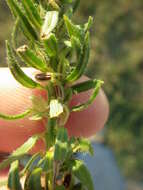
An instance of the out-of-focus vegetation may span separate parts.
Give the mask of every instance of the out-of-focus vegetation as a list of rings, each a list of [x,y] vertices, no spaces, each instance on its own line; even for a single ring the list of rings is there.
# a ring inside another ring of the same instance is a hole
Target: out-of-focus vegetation
[[[137,0],[133,1],[127,0],[100,0],[102,1],[94,0],[90,0],[86,1],[82,0],[80,9],[75,18],[76,22],[84,20],[90,15],[94,16],[95,20],[91,39],[92,47],[90,64],[87,73],[88,76],[104,79],[105,83],[104,88],[110,103],[110,117],[106,133],[105,143],[111,146],[116,154],[118,162],[121,167],[124,174],[129,177],[140,180],[143,179],[143,104],[143,0]],[[6,65],[5,60],[4,40],[10,35],[12,23],[12,19],[6,6],[5,5],[4,0],[0,0],[0,65],[2,66]]]

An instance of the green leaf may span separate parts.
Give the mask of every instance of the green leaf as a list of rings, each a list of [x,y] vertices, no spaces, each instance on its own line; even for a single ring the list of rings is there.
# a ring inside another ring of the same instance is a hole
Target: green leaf
[[[53,171],[53,152],[51,151],[47,151],[45,156],[39,161],[38,166],[39,167],[43,169],[43,171],[47,172],[48,174],[50,170],[52,173]]]
[[[48,70],[47,64],[39,57],[31,50],[27,47],[29,46],[24,45],[17,49],[17,52],[18,54],[21,58],[28,66],[33,67],[43,72],[47,72]]]
[[[81,54],[80,54],[78,62],[75,68],[67,77],[66,80],[68,82],[73,82],[81,77],[84,72],[88,62],[89,58],[89,50],[90,52],[89,43],[89,33],[88,31],[85,37],[83,49],[81,52]]]
[[[72,36],[71,39],[72,48],[75,49],[77,55],[77,59],[81,53],[82,49],[82,46],[80,40],[74,36]]]
[[[55,161],[61,161],[63,162],[66,158],[66,157],[68,150],[68,137],[67,130],[63,127],[62,127],[58,128],[56,143],[55,145],[54,158]]]
[[[27,16],[29,20],[33,25],[39,29],[40,29],[42,25],[42,21],[37,9],[36,8],[33,2],[31,1],[33,0],[23,0],[21,1],[25,10]]]
[[[79,144],[79,147],[78,147],[81,152],[86,152],[90,153],[91,156],[95,155],[94,154],[94,150],[92,146],[90,141],[86,139],[82,139],[84,138],[78,140]]]
[[[73,36],[81,40],[82,39],[84,34],[84,30],[78,25],[74,25],[70,19],[65,15],[64,16],[64,20],[68,33],[71,39],[72,35]]]
[[[30,108],[29,110],[27,110],[24,112],[20,114],[16,115],[9,115],[1,114],[0,112],[0,118],[7,120],[14,120],[21,119],[30,114],[31,110]]]
[[[50,57],[55,57],[57,55],[58,47],[57,40],[54,34],[52,33],[47,36],[49,37],[42,38],[42,39],[44,43],[45,50],[46,54]]]
[[[30,151],[36,143],[39,138],[39,136],[37,135],[35,135],[31,137],[27,140],[28,141],[24,143],[21,147],[17,148],[17,150],[12,153],[12,156],[19,156],[24,155]]]
[[[42,27],[41,35],[41,39],[42,38],[48,37],[50,33],[54,30],[58,22],[59,15],[58,11],[48,11],[46,14],[44,23]]]
[[[40,84],[39,84],[34,81],[23,72],[17,62],[11,47],[10,46],[9,42],[7,40],[6,42],[7,53],[8,61],[8,65],[10,69],[11,72],[16,80],[24,86],[29,88],[33,88],[40,87]]]
[[[27,189],[32,190],[42,190],[41,181],[42,168],[38,168],[34,169],[26,181],[26,185],[25,183]]]
[[[73,174],[88,190],[94,190],[94,186],[93,183],[92,178],[88,170],[85,165],[84,165],[82,161],[76,160],[72,170]]]
[[[19,159],[30,151],[36,143],[39,138],[39,137],[35,135],[36,136],[34,136],[30,138],[21,146],[8,157],[7,159],[0,163],[0,170],[7,167],[8,165],[14,161]]]
[[[26,164],[24,168],[20,173],[21,178],[26,172],[30,172],[33,168],[34,166],[34,162],[38,160],[36,159],[39,159],[40,155],[39,151],[38,153],[34,154],[29,160]]]
[[[20,162],[16,161],[12,163],[10,169],[8,179],[8,188],[14,190],[22,190],[21,183],[20,183],[19,168],[19,163]]]
[[[94,79],[95,80],[91,80],[85,81],[81,83],[76,84],[71,87],[73,93],[76,94],[86,91],[87,91],[96,87],[98,80]]]
[[[64,186],[63,185],[61,186],[57,186],[56,185],[55,190],[66,190]]]
[[[93,23],[93,17],[89,16],[88,22],[85,24],[84,29],[86,31],[90,30],[91,27]]]
[[[97,96],[101,87],[101,86],[103,83],[104,82],[100,80],[96,80],[94,89],[93,93],[90,97],[88,101],[80,105],[72,107],[71,111],[76,112],[77,111],[81,111],[88,108],[88,106],[92,104]]]
[[[50,119],[49,117],[48,121],[47,130],[45,134],[46,148],[46,150],[49,150],[50,146],[51,148],[52,146],[55,142],[56,134],[56,128],[55,130],[56,124],[56,120],[54,119]]]
[[[12,32],[12,36],[11,34],[12,38],[12,44],[15,49],[18,45],[18,38],[17,38],[19,30],[20,24],[19,18],[17,18],[14,24],[14,26]]]
[[[35,31],[24,14],[21,8],[16,0],[6,0],[11,10],[14,14],[14,15],[20,19],[21,27],[25,36],[30,40],[38,40],[38,39],[37,35]]]

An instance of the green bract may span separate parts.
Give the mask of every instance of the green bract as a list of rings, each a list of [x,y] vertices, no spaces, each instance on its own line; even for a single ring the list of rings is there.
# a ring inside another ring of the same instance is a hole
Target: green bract
[[[7,185],[10,190],[77,190],[94,190],[92,178],[88,170],[85,166],[82,161],[78,160],[75,155],[78,152],[88,153],[93,155],[93,150],[90,141],[80,138],[70,138],[65,125],[68,120],[70,113],[87,109],[89,105],[93,103],[98,93],[103,82],[99,80],[90,80],[80,83],[75,83],[85,72],[88,62],[90,54],[90,29],[93,22],[93,18],[89,17],[88,22],[81,25],[76,25],[72,20],[72,15],[78,7],[79,0],[45,0],[41,1],[35,0],[6,0],[15,20],[15,24],[13,29],[11,41],[6,41],[7,59],[8,65],[11,72],[14,77],[19,83],[25,87],[33,89],[39,88],[47,93],[47,98],[40,96],[31,96],[32,106],[23,113],[16,115],[7,115],[0,112],[0,118],[10,120],[20,119],[27,117],[31,120],[40,120],[44,119],[45,123],[45,131],[30,138],[20,147],[16,150],[5,160],[0,165],[0,170],[10,165],[9,177],[7,181],[1,181],[0,186]],[[69,107],[72,96],[92,89],[92,93],[87,102],[73,107]],[[45,150],[38,152],[31,156],[20,172],[20,160],[24,158],[35,145],[39,139],[43,141],[45,145]],[[20,65],[22,61],[27,66],[35,68],[37,71],[35,76],[31,78],[25,74]],[[18,37],[19,33],[24,35],[20,41]],[[21,184],[21,177],[24,177],[24,182]],[[23,46],[21,43],[24,41]]]

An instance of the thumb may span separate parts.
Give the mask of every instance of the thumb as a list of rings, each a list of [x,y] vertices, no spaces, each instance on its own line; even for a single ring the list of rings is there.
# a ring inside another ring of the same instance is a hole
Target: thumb
[[[94,135],[97,131],[103,127],[108,117],[109,109],[108,102],[105,95],[103,91],[101,90],[94,103],[86,110],[79,112],[71,113],[70,117],[66,125],[70,136],[74,135],[75,136],[81,136],[88,137]],[[12,76],[8,68],[2,68],[0,71],[0,113],[11,114],[17,114],[22,112],[29,108],[31,104],[29,97],[34,94],[39,94],[46,97],[46,93],[44,91],[34,90],[28,89],[20,85]],[[45,131],[44,130],[44,121],[32,121],[27,118],[14,121],[8,121],[0,119],[0,152],[10,152],[14,150],[19,146],[25,142],[31,135]],[[83,102],[87,101],[92,92],[92,90],[85,92],[78,95],[74,96],[71,102],[72,105],[76,105]],[[34,69],[28,68],[30,69],[24,69],[24,72],[30,76],[32,76]],[[43,145],[40,141],[36,146],[35,151],[43,147]],[[88,77],[84,77],[80,80],[83,81],[88,80]]]

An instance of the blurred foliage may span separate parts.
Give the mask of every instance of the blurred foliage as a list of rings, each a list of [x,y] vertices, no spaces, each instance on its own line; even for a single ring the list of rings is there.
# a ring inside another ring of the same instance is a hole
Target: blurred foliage
[[[143,153],[142,149],[143,145],[143,74],[143,29],[142,25],[143,21],[143,1],[141,0],[132,1],[128,0],[100,0],[102,1],[94,0],[82,1],[81,4],[80,9],[75,18],[76,21],[85,21],[89,15],[94,16],[95,20],[94,26],[92,30],[92,37],[91,41],[92,47],[90,65],[86,74],[91,77],[102,78],[105,82],[104,89],[108,97],[110,104],[110,118],[108,124],[105,141],[105,143],[111,147],[115,152],[119,163],[125,175],[139,180],[143,179]],[[8,38],[11,31],[12,20],[9,11],[5,5],[4,0],[0,1],[0,23],[1,27],[0,32],[0,66],[5,66],[4,39]]]

